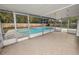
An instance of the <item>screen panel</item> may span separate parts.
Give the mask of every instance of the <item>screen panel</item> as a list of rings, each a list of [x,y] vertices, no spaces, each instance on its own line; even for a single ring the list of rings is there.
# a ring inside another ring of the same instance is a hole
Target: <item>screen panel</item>
[[[8,39],[12,39],[15,38],[15,34],[14,25],[13,14],[10,12],[0,12],[0,16],[2,27],[3,30],[2,31],[3,36],[4,40]]]
[[[26,15],[21,15],[17,14],[16,17],[16,27],[17,31],[16,29],[17,37],[17,39],[24,38],[24,37],[28,37],[29,34],[28,29],[28,20]]]
[[[37,36],[42,35],[42,28],[43,30],[42,21],[41,23],[42,18],[35,16],[30,16],[30,21],[29,19],[30,25],[30,37],[34,37]]]

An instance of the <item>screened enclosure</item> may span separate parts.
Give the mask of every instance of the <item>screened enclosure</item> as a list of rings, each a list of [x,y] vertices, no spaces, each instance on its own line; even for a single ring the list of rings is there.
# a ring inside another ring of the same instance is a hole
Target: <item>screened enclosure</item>
[[[1,23],[2,35],[4,43],[4,45],[7,45],[21,41],[26,39],[38,36],[51,32],[53,32],[54,31],[52,23],[53,23],[52,20],[53,19],[42,17],[29,15],[17,13],[11,12],[6,12],[2,11],[4,12],[0,12],[0,19]]]
[[[77,20],[76,16],[72,17],[68,16],[64,17],[61,17],[58,15],[54,15],[56,16],[54,17],[58,19],[56,19],[42,16],[34,15],[30,14],[20,13],[8,11],[0,11],[0,20],[1,28],[0,26],[1,29],[2,37],[5,44],[3,45],[8,45],[14,43],[24,40],[34,37],[38,36],[42,35],[41,36],[50,32],[63,32],[72,33],[76,33],[77,24]],[[60,17],[59,18],[58,18],[56,17]]]

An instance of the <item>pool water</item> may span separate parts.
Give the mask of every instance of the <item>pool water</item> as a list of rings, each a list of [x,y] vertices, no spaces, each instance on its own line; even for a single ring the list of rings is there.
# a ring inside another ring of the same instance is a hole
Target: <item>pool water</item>
[[[39,33],[45,31],[50,31],[52,29],[48,27],[35,27],[37,28],[33,28],[27,29],[28,28],[21,29],[17,29],[17,33],[18,32],[22,34],[32,34]]]

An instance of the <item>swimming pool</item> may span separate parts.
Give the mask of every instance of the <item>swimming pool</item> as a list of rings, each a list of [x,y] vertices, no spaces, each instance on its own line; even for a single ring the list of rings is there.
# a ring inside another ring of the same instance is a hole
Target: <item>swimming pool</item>
[[[43,35],[44,34],[51,32],[55,32],[53,31],[55,30],[50,27],[37,27],[33,28],[29,28],[31,29],[26,28],[14,30],[10,30],[6,33],[6,37],[10,37],[13,39],[4,40],[3,44],[4,46],[12,44],[16,42],[18,42],[31,38]],[[15,36],[16,37],[14,37],[14,36]],[[12,38],[12,37],[13,37],[13,38]]]
[[[34,34],[43,32],[48,31],[54,30],[49,27],[35,27],[37,28],[33,28],[27,29],[28,28],[21,29],[17,29],[17,32],[23,34],[27,35],[30,34]]]

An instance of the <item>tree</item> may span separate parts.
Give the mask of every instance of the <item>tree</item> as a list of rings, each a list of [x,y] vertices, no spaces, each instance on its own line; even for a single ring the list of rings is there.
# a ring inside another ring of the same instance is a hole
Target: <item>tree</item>
[[[12,13],[2,12],[0,12],[0,18],[2,23],[9,23],[13,22],[13,17]]]
[[[17,15],[16,18],[16,22],[19,23],[26,23],[27,21],[27,16]]]

